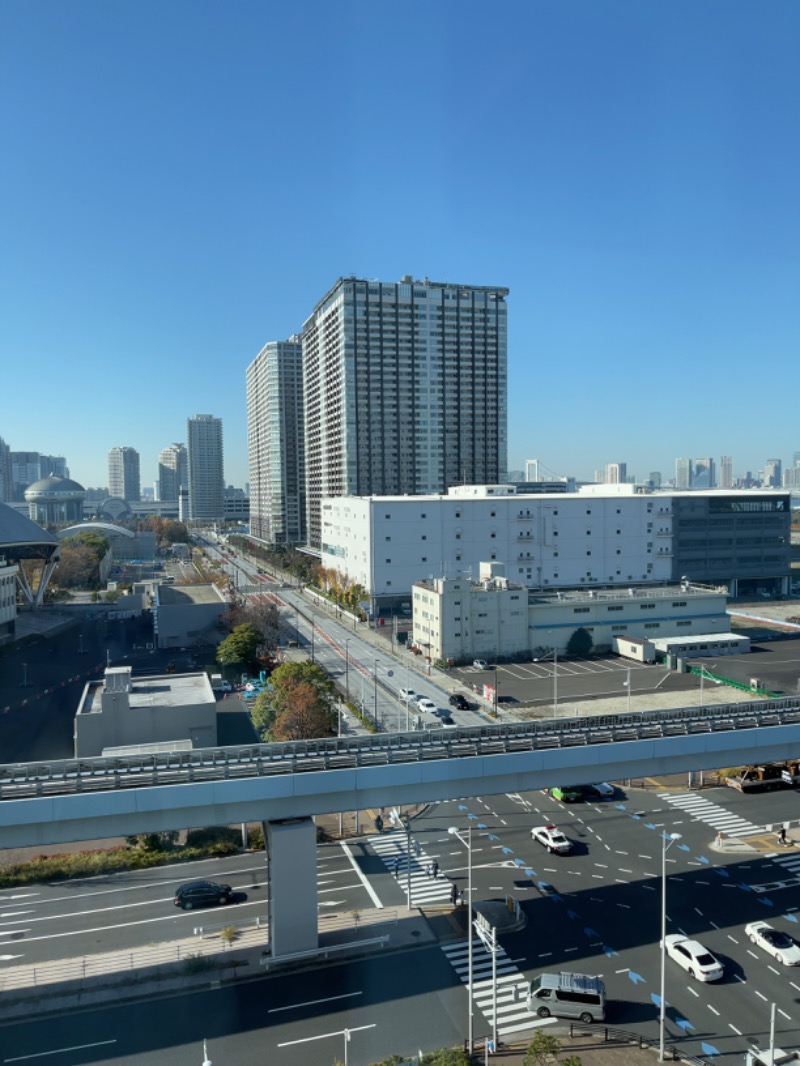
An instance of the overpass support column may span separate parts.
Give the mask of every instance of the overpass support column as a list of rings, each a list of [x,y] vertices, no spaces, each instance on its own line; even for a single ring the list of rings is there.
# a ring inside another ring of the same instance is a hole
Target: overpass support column
[[[277,957],[316,949],[318,945],[318,913],[316,857],[316,825],[311,817],[263,823],[269,875],[269,932],[271,955]]]

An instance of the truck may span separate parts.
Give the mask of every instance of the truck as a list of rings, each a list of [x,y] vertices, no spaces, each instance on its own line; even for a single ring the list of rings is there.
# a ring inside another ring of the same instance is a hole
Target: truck
[[[726,777],[726,784],[742,792],[750,792],[775,789],[783,787],[791,787],[800,783],[800,760],[791,760],[787,762],[742,767],[739,773]]]

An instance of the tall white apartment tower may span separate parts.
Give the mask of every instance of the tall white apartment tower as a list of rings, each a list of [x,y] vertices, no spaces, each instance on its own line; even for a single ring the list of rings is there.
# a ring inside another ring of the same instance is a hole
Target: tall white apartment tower
[[[180,487],[188,485],[187,454],[185,445],[181,443],[175,443],[160,452],[158,458],[158,479],[159,501],[175,502],[179,501]]]
[[[140,488],[140,457],[138,451],[131,447],[113,447],[109,453],[108,458],[108,465],[109,495],[128,501],[139,501],[141,495]]]
[[[693,464],[691,459],[681,458],[676,458],[675,489],[689,489],[692,487],[693,475]]]
[[[301,543],[305,541],[305,513],[302,344],[300,335],[293,335],[289,340],[267,343],[246,370],[247,422],[250,490],[250,532],[255,537],[273,544]]]
[[[224,514],[223,432],[221,419],[208,414],[199,414],[187,420],[188,519],[222,520]]]
[[[496,483],[505,480],[507,457],[507,288],[434,282],[405,276],[397,284],[351,277],[340,279],[318,303],[303,328],[307,537],[311,546],[320,547],[320,507],[323,496],[438,493],[457,483]]]
[[[621,462],[606,463],[605,472],[605,483],[610,484],[624,484],[627,480],[627,463]]]
[[[719,471],[720,469],[719,480],[719,487],[725,489],[729,489],[733,487],[733,461],[731,456],[724,455],[720,457]]]

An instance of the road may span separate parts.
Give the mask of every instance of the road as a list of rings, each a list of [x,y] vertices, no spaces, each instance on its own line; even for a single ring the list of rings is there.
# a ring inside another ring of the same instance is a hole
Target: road
[[[353,1047],[350,1062],[370,1062],[391,1052],[412,1053],[464,1038],[466,963],[463,940],[452,937],[459,912],[449,910],[451,886],[467,891],[468,851],[447,829],[472,827],[474,899],[517,897],[529,919],[525,930],[503,939],[499,961],[498,1032],[507,1041],[529,1035],[532,1020],[524,1005],[526,986],[537,973],[562,969],[603,975],[609,992],[609,1023],[657,1039],[660,990],[661,845],[664,832],[682,834],[667,851],[667,930],[698,937],[726,964],[725,980],[708,986],[694,982],[670,960],[666,960],[667,1040],[692,1054],[738,1061],[751,1040],[766,1042],[770,1003],[776,1002],[778,1044],[800,1047],[800,972],[785,969],[750,945],[742,933],[745,923],[762,917],[788,932],[798,931],[798,888],[777,888],[800,864],[800,856],[788,853],[735,855],[713,847],[717,829],[724,822],[727,834],[758,832],[796,813],[796,795],[790,792],[747,797],[726,788],[699,793],[634,791],[605,802],[563,804],[542,793],[459,800],[436,806],[414,821],[411,839],[394,828],[350,844],[351,857],[336,843],[319,847],[317,873],[321,907],[344,911],[372,906],[365,881],[386,908],[403,904],[410,887],[412,904],[423,907],[445,935],[438,948],[311,972],[288,985],[262,982],[254,998],[269,1009],[303,1002],[302,1019],[250,1009],[250,992],[227,989],[219,993],[221,1027],[203,1032],[192,1012],[168,1031],[180,1056],[205,1036],[224,1041],[220,1061],[250,1061],[240,1041],[248,1034],[292,1064],[319,1062],[312,1045],[277,1045],[347,1027],[377,1026],[383,1036],[363,1028],[363,1055]],[[224,911],[226,919],[266,908],[263,865],[257,856],[241,856],[234,859],[45,888],[33,899],[12,899],[16,889],[0,894],[3,919],[37,931],[4,950],[30,952],[26,959],[139,944],[185,934],[201,915],[174,912],[170,893],[177,882],[202,873],[230,881],[247,899]],[[476,1037],[491,1033],[493,1017],[490,957],[476,941]],[[555,821],[577,845],[570,856],[552,856],[530,837],[531,826]],[[125,1021],[115,1031],[114,1053],[145,1054]],[[424,993],[430,995],[422,1030],[396,1024]],[[150,1010],[158,1026],[162,1006],[120,1008],[119,1017]],[[357,1003],[333,1001],[344,989],[359,991]],[[22,1026],[15,1047],[39,1039]],[[78,1061],[105,1061],[103,1047]],[[47,1037],[67,1041],[78,1038],[49,1031]],[[437,878],[429,870],[434,860],[440,866]],[[201,912],[218,921],[221,911]]]

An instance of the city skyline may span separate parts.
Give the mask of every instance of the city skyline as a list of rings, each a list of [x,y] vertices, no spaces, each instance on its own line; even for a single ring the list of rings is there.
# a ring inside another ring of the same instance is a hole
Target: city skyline
[[[671,479],[676,456],[734,456],[734,477],[781,457],[785,468],[798,445],[790,418],[782,426],[766,402],[754,402],[757,370],[768,368],[769,382],[793,381],[800,338],[794,279],[800,272],[800,208],[797,202],[800,8],[780,0],[765,10],[732,0],[722,22],[714,5],[573,4],[569,10],[539,3],[509,5],[505,18],[488,24],[483,7],[466,2],[455,24],[446,5],[426,12],[424,31],[378,6],[365,23],[354,4],[334,12],[302,2],[288,11],[245,1],[223,11],[212,2],[120,5],[9,2],[0,9],[0,27],[9,45],[0,97],[0,128],[9,162],[0,176],[7,212],[0,269],[4,298],[0,346],[9,394],[32,394],[35,374],[50,386],[36,392],[36,419],[26,404],[7,404],[0,433],[12,450],[67,456],[72,476],[87,487],[104,484],[107,452],[122,439],[141,453],[143,485],[152,485],[164,443],[180,439],[192,411],[212,410],[225,422],[226,482],[241,486],[247,482],[245,370],[265,344],[299,332],[319,294],[350,274],[398,281],[402,275],[508,287],[508,466],[519,470],[534,455],[546,470],[587,480],[606,463],[621,461],[641,479],[654,469]],[[326,166],[303,166],[311,129]],[[302,43],[304,75],[298,82],[296,56]]]

